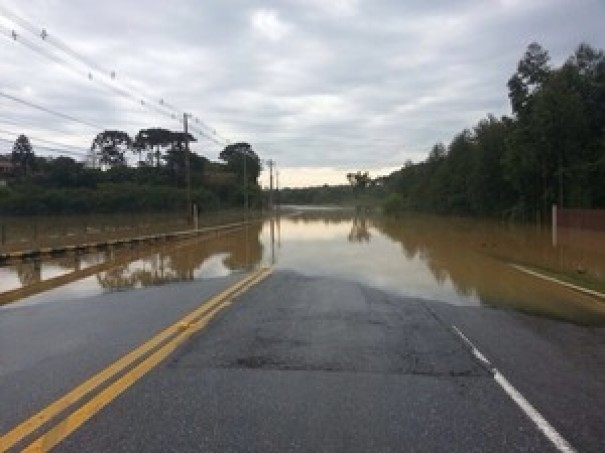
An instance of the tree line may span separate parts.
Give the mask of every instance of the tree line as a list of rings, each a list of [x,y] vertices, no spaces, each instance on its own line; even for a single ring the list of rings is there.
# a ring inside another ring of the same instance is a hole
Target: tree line
[[[5,178],[7,184],[0,188],[0,214],[30,214],[173,210],[186,208],[187,172],[191,182],[192,201],[202,210],[243,206],[244,195],[248,195],[250,207],[261,204],[261,191],[258,181],[261,169],[261,160],[249,144],[242,142],[227,145],[221,152],[218,161],[212,161],[195,153],[187,152],[187,144],[196,140],[191,135],[159,128],[141,129],[133,139],[126,132],[114,130],[103,131],[92,140],[91,149],[92,162],[84,163],[67,156],[53,157],[36,155],[27,135],[20,135],[15,142],[11,154],[1,159],[12,164],[12,171]],[[129,164],[128,152],[138,160],[134,166]]]
[[[448,145],[437,143],[424,161],[415,164],[408,162],[399,170],[384,178],[385,187],[391,194],[384,204],[387,211],[415,210],[439,213],[484,216],[541,222],[548,219],[553,204],[564,207],[605,208],[605,57],[603,51],[582,43],[561,67],[551,67],[549,53],[537,43],[531,43],[508,82],[508,94],[512,109],[512,116],[496,117],[490,114],[473,127],[457,134]]]

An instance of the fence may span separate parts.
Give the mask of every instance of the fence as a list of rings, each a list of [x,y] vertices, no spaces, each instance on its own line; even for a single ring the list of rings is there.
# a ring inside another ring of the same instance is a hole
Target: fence
[[[35,248],[65,246],[97,241],[120,239],[145,235],[159,234],[193,228],[184,217],[172,214],[150,215],[113,215],[24,218],[0,218],[0,252],[12,252]],[[228,210],[210,213],[205,213],[197,218],[195,226],[203,227],[243,220],[243,214],[241,210]]]
[[[555,205],[552,206],[552,242],[555,247],[561,238],[561,232],[567,232],[563,236],[569,235],[570,231],[581,231],[594,232],[597,234],[601,232],[605,232],[605,210],[589,209],[579,209],[559,208]]]
[[[576,209],[554,208],[555,215],[553,217],[557,227],[562,228],[569,228],[599,231],[605,231],[605,210],[585,209]]]

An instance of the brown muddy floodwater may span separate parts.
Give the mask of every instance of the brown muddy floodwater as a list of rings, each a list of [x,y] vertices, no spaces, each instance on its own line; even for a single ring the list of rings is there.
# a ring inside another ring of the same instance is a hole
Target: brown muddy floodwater
[[[405,296],[468,306],[486,306],[510,309],[587,325],[605,325],[605,300],[533,276],[514,268],[512,263],[553,275],[577,275],[600,288],[605,280],[605,232],[561,231],[555,245],[550,231],[527,226],[513,226],[463,219],[411,215],[398,219],[358,215],[351,211],[300,208],[231,232],[150,246],[137,246],[79,255],[67,255],[42,261],[27,261],[0,267],[0,293],[22,288],[28,291],[18,304],[35,304],[57,299],[78,298],[107,291],[123,290],[197,279],[217,278],[255,266],[273,264],[276,269],[292,270],[308,275],[333,276],[356,281]]]

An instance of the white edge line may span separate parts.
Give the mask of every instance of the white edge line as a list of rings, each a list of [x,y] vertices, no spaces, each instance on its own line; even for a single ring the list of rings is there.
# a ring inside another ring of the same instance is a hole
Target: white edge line
[[[461,338],[470,349],[474,356],[481,362],[489,369],[493,371],[491,363],[489,361],[474,345],[455,325],[451,325],[457,335]]]
[[[577,452],[556,430],[525,398],[522,394],[515,389],[512,385],[498,370],[494,370],[494,379],[500,386],[534,423],[538,428],[554,445],[560,452],[572,453]]]
[[[509,263],[509,266],[519,271],[550,282],[555,283],[568,288],[582,293],[586,295],[595,297],[601,299],[605,299],[605,294],[600,292],[578,286],[540,273],[529,269],[519,265]]]
[[[576,453],[576,451],[537,410],[531,404],[496,368],[492,367],[488,360],[462,332],[455,325],[451,325],[454,331],[471,350],[471,351],[476,358],[490,369],[493,375],[494,379],[505,392],[518,406],[546,437],[556,447],[558,451],[565,453]]]

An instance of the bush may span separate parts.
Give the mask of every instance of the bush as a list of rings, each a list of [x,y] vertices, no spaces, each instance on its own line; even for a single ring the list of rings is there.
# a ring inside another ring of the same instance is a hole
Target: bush
[[[400,194],[395,193],[391,193],[383,203],[382,206],[383,212],[388,215],[396,215],[400,213],[404,210],[405,206],[405,202],[403,198]]]

